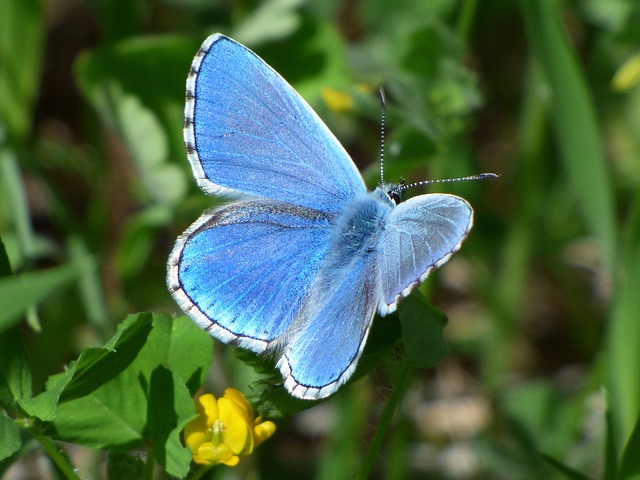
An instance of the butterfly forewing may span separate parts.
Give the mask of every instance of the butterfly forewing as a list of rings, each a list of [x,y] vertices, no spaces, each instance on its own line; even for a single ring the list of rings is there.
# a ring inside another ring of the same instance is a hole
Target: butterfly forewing
[[[338,212],[346,200],[354,195],[365,191],[364,183],[357,169],[341,145],[311,108],[284,79],[250,50],[225,36],[217,34],[208,38],[195,58],[187,84],[187,104],[185,110],[185,138],[193,171],[200,186],[208,193],[239,193],[255,195],[328,212]]]

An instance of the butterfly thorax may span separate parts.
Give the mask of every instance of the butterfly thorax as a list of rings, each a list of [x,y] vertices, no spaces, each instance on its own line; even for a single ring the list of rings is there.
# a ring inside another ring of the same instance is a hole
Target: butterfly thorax
[[[387,217],[395,205],[386,193],[378,187],[375,191],[365,193],[354,198],[337,218],[334,228],[334,252],[340,252],[340,257],[335,260],[339,265],[343,266],[359,256],[371,253],[375,248],[384,229],[384,224]]]

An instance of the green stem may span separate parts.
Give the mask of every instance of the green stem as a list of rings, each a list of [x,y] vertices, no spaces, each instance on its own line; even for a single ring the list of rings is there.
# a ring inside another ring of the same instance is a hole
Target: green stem
[[[478,0],[466,0],[462,5],[461,11],[458,20],[456,28],[456,33],[458,37],[462,40],[466,41],[469,35],[477,6]]]
[[[154,478],[155,456],[155,452],[153,446],[154,445],[150,445],[147,450],[147,457],[144,468],[143,475],[143,480],[151,480]]]
[[[412,370],[412,366],[409,361],[405,360],[402,366],[402,369],[397,379],[396,384],[386,404],[377,427],[375,433],[357,477],[358,480],[364,480],[369,478],[380,450],[383,441],[396,409],[404,397],[406,391],[410,383]]]
[[[72,466],[54,443],[34,426],[27,427],[28,432],[38,441],[49,457],[59,469],[66,479],[71,480],[80,480],[80,479],[75,472],[73,466]]]
[[[206,465],[201,465],[200,467],[190,479],[191,480],[198,480],[207,472],[208,472],[211,467]]]

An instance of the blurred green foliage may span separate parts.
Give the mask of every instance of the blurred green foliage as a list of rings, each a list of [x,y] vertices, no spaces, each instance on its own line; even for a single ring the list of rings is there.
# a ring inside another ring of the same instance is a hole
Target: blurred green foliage
[[[476,209],[475,227],[461,252],[421,287],[423,295],[449,315],[443,341],[440,314],[419,298],[407,299],[404,316],[377,319],[356,380],[323,404],[297,403],[247,365],[265,374],[269,364],[216,342],[207,387],[218,394],[229,385],[244,391],[262,412],[280,417],[277,434],[235,469],[219,467],[207,473],[214,478],[255,475],[264,478],[348,478],[370,471],[373,478],[640,478],[640,91],[640,4],[633,0],[489,0],[309,1],[111,0],[10,0],[0,2],[0,406],[0,473],[16,479],[17,468],[44,451],[59,478],[104,476],[96,449],[109,450],[109,478],[152,474],[153,459],[169,476],[186,476],[190,457],[179,442],[179,430],[194,412],[190,399],[202,384],[211,359],[211,339],[186,319],[135,311],[179,313],[165,287],[165,262],[174,240],[202,211],[217,202],[196,189],[182,141],[185,78],[193,56],[207,35],[219,30],[254,49],[307,99],[351,154],[371,188],[378,182],[379,115],[378,86],[385,87],[388,105],[385,170],[388,181],[453,177],[491,171],[501,174],[500,180],[439,185],[439,189],[465,196]],[[89,465],[80,473],[69,467],[66,454]],[[149,457],[145,465],[130,450],[145,447]],[[61,456],[57,439],[73,443]],[[434,370],[417,370],[406,365],[430,366],[441,361]]]

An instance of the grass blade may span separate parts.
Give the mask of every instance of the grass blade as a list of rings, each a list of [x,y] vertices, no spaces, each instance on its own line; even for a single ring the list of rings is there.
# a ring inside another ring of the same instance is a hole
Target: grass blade
[[[555,6],[557,2],[550,0],[521,0],[521,5],[528,37],[541,66],[551,92],[550,110],[555,136],[568,177],[569,186],[578,202],[581,213],[589,230],[599,240],[604,263],[610,269],[614,267],[617,238],[612,187],[596,113],[586,82],[575,55],[564,32]]]

